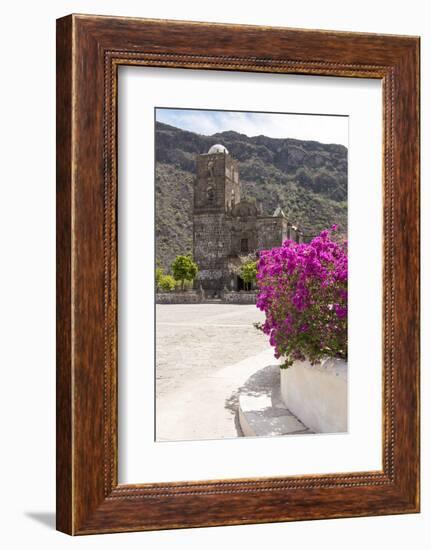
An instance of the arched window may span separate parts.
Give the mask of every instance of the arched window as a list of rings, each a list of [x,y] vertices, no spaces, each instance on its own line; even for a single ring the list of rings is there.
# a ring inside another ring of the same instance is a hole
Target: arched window
[[[215,177],[214,176],[214,163],[213,161],[209,161],[207,165],[208,171],[208,176],[211,178]]]

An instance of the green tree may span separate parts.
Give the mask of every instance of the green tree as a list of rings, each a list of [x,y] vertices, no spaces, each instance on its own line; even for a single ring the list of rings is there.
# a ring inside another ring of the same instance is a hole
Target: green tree
[[[184,281],[192,281],[196,276],[198,272],[198,268],[197,264],[193,261],[190,255],[178,255],[172,265],[172,270],[173,276],[177,281],[181,281],[181,289],[184,290]]]
[[[155,279],[156,292],[160,289],[160,283],[161,279],[164,275],[164,270],[162,265],[160,259],[156,259]]]
[[[156,290],[159,290],[161,281],[164,275],[163,269],[161,267],[157,267],[155,272],[155,276]]]
[[[257,261],[249,260],[242,264],[240,271],[240,275],[244,282],[248,287],[249,291],[252,286],[252,284],[256,282],[257,266]]]
[[[162,274],[159,281],[159,288],[165,292],[170,292],[174,290],[176,282],[174,278],[170,275],[164,275]]]
[[[256,253],[250,253],[246,255],[239,256],[239,263],[233,267],[232,271],[244,281],[246,290],[250,290],[253,284],[256,283],[257,266]]]

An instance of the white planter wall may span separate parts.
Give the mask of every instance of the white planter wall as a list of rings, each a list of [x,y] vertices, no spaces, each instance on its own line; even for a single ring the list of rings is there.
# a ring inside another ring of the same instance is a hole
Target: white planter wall
[[[287,408],[304,424],[316,433],[334,433],[347,431],[347,363],[339,359],[329,359],[318,365],[311,366],[309,362],[296,362],[289,368],[280,370],[282,400]]]

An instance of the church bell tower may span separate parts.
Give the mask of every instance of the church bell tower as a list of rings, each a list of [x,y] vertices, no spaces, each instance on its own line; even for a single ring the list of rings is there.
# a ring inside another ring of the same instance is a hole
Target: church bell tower
[[[229,154],[227,150],[223,145],[218,144],[212,146],[206,154],[197,155],[197,176],[195,181],[194,196],[194,211],[198,212],[202,210],[216,212],[229,212],[240,200],[240,188],[238,167],[237,163]]]
[[[241,194],[237,161],[230,156],[228,150],[222,145],[216,144],[209,149],[208,153],[197,156],[197,173],[194,185],[193,222],[193,243],[194,259],[199,266],[198,283],[206,291],[215,291],[220,289],[228,279],[227,257],[230,250],[230,234],[226,220],[233,208],[240,202]]]

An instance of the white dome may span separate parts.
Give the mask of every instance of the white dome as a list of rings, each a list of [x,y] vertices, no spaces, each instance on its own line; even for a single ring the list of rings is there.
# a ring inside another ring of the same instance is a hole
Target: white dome
[[[223,145],[219,144],[214,144],[216,145],[211,146],[208,152],[208,154],[212,154],[223,153],[228,154],[228,150]]]

